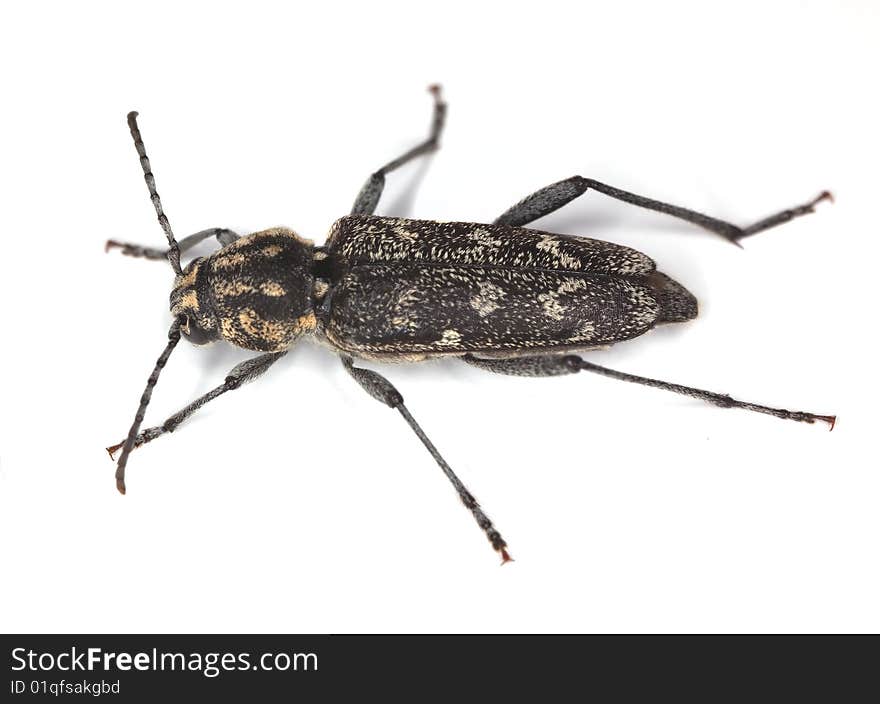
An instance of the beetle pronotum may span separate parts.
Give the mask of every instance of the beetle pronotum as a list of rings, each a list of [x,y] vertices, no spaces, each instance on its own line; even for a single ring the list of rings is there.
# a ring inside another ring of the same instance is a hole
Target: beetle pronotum
[[[149,378],[126,440],[107,449],[112,457],[121,449],[116,471],[117,489],[125,494],[125,469],[131,451],[173,430],[206,403],[265,373],[303,334],[316,336],[338,354],[345,369],[367,393],[400,413],[446,475],[504,562],[510,560],[504,539],[410,413],[397,389],[380,373],[355,366],[355,359],[408,362],[449,355],[495,373],[524,376],[554,376],[586,371],[694,397],[725,408],[741,408],[795,421],[835,423],[835,416],[790,411],[741,401],[726,395],[611,370],[587,361],[576,353],[637,337],[659,324],[689,321],[697,315],[697,300],[684,287],[656,269],[653,259],[635,250],[607,242],[522,228],[590,190],[686,220],[734,242],[805,214],[832,195],[826,191],[804,205],[784,210],[743,228],[697,212],[646,198],[578,175],[535,191],[489,224],[416,220],[374,215],[387,174],[415,158],[437,149],[447,110],[438,86],[430,87],[435,106],[429,138],[373,173],[357,196],[350,214],[335,221],[325,245],[317,246],[287,228],[272,228],[241,237],[229,229],[213,228],[176,240],[161,203],[134,111],[127,116],[150,196],[170,248],[163,250],[110,240],[106,245],[130,256],[167,260],[176,274],[169,307],[174,317],[168,341]],[[196,345],[222,340],[261,354],[234,367],[222,383],[157,426],[139,431],[153,389],[181,334]],[[222,248],[182,266],[179,258],[192,246],[214,236]]]

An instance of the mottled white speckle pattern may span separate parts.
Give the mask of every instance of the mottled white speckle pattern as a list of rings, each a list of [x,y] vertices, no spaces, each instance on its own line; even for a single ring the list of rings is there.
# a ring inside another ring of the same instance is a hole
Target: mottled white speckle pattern
[[[479,285],[479,293],[470,300],[471,307],[478,312],[481,317],[486,317],[496,310],[498,310],[505,295],[504,290],[498,286],[488,282],[481,282]]]
[[[536,230],[498,225],[458,222],[441,222],[372,216],[347,216],[334,223],[328,238],[328,246],[341,254],[351,263],[406,261],[412,263],[422,262],[543,269],[624,275],[649,274],[655,270],[654,262],[641,252],[616,244],[582,237],[554,234]]]
[[[537,296],[537,300],[541,303],[545,315],[550,319],[558,321],[562,320],[566,311],[566,307],[559,302],[559,291],[552,291],[547,293],[542,293]]]
[[[456,346],[461,340],[461,334],[457,331],[453,329],[447,329],[442,332],[441,337],[438,342],[439,345],[444,346],[450,346],[448,345]]]
[[[339,257],[346,267],[332,293],[324,331],[330,343],[354,355],[394,359],[416,355],[478,353],[489,356],[512,357],[527,353],[601,347],[641,335],[666,318],[676,305],[675,314],[685,318],[687,292],[656,272],[654,262],[642,253],[612,243],[507,226],[455,222],[447,223],[368,216],[348,216],[336,222],[328,239],[328,251]]]

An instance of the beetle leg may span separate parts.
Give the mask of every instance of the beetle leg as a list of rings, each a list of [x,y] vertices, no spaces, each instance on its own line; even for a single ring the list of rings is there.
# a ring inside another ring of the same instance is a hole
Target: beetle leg
[[[444,126],[447,106],[442,99],[440,86],[434,85],[428,87],[434,98],[434,111],[430,135],[426,140],[397,158],[389,162],[371,175],[360,191],[354,203],[351,215],[370,215],[374,213],[384,188],[386,174],[400,167],[417,157],[435,151],[439,146],[439,138]]]
[[[121,249],[123,255],[139,258],[144,258],[152,260],[167,260],[169,250],[142,246],[137,244],[121,242],[114,240],[108,240],[105,244],[105,251],[115,248]],[[179,242],[179,249],[181,254],[207,238],[215,236],[222,246],[226,246],[239,238],[238,234],[231,230],[223,228],[210,228],[188,236]]]
[[[194,401],[164,421],[161,425],[143,430],[136,437],[132,449],[139,447],[168,432],[172,432],[185,420],[207,403],[227,392],[238,388],[245,383],[252,381],[260,376],[268,370],[270,366],[283,356],[286,352],[268,353],[245,361],[235,366],[228,374],[223,383]],[[124,441],[116,445],[106,448],[112,460],[117,451],[124,446]]]
[[[827,423],[833,429],[837,417],[832,415],[820,415],[811,413],[774,408],[738,400],[726,395],[649,378],[628,374],[590,363],[575,355],[550,355],[505,359],[492,359],[478,358],[471,355],[465,355],[461,358],[468,363],[486,370],[503,374],[539,377],[576,373],[582,370],[596,373],[612,378],[670,391],[702,400],[724,408],[738,408],[771,415],[779,418],[814,424],[817,420]]]
[[[825,191],[808,203],[781,211],[746,227],[742,227],[684,208],[641,196],[580,176],[574,176],[541,189],[523,199],[495,220],[495,224],[515,226],[523,226],[560,208],[591,189],[625,202],[680,218],[716,233],[736,244],[743,238],[773,227],[814,211],[815,206],[823,200],[833,200],[832,193]]]
[[[483,511],[479,504],[451,468],[404,405],[403,397],[385,377],[370,370],[355,367],[351,357],[342,356],[341,361],[348,372],[369,395],[400,413],[443,471],[458,493],[466,508],[471,511],[478,524],[482,528],[493,547],[502,557],[502,564],[511,560],[506,548],[507,544]]]

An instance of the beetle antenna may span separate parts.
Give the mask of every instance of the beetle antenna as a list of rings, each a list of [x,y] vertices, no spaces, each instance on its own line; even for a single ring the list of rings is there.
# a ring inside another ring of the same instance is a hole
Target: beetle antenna
[[[156,211],[159,222],[167,238],[169,245],[167,257],[176,274],[181,274],[180,257],[180,249],[172,230],[168,219],[163,210],[160,198],[155,185],[155,180],[136,119],[138,114],[135,110],[127,114],[127,120],[144,175],[149,192],[151,201]]]
[[[180,329],[183,318],[177,317],[171,327],[168,334],[169,341],[164,350],[158,359],[143,391],[135,418],[122,449],[115,475],[118,490],[121,494],[126,494],[125,479],[125,469],[129,455],[134,447],[136,439],[154,388],[161,372],[181,337]]]

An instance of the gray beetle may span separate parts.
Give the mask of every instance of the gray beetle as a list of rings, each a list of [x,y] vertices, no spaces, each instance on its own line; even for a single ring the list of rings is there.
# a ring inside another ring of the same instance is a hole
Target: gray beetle
[[[172,323],[168,343],[149,378],[126,440],[108,449],[111,459],[121,447],[116,474],[118,491],[125,493],[125,468],[131,450],[171,431],[206,403],[265,373],[302,335],[313,335],[338,353],[344,367],[368,394],[400,413],[447,476],[504,562],[510,559],[503,538],[409,412],[396,388],[381,374],[355,366],[355,358],[379,361],[416,361],[439,356],[455,356],[472,365],[497,373],[524,376],[557,376],[586,371],[691,396],[726,408],[742,408],[796,421],[835,423],[835,416],[789,411],[736,400],[730,396],[619,372],[589,362],[574,353],[637,337],[659,324],[689,321],[697,315],[697,300],[683,286],[657,270],[653,259],[635,250],[603,241],[522,228],[592,189],[622,201],[684,219],[734,242],[812,211],[818,202],[832,197],[827,191],[802,206],[784,210],[745,228],[577,176],[543,188],[514,205],[491,224],[413,220],[374,215],[388,173],[419,156],[436,150],[447,112],[438,87],[433,85],[434,113],[429,138],[372,174],[358,195],[350,214],[334,222],[325,246],[315,246],[287,228],[273,228],[241,237],[227,229],[206,229],[177,242],[161,204],[134,111],[127,118],[152,201],[170,246],[167,251],[109,240],[107,246],[130,256],[168,260],[177,274],[171,294]],[[181,334],[196,345],[222,340],[261,354],[232,368],[223,383],[158,425],[139,432],[153,388]],[[181,253],[212,236],[223,246],[211,255],[180,266]]]

